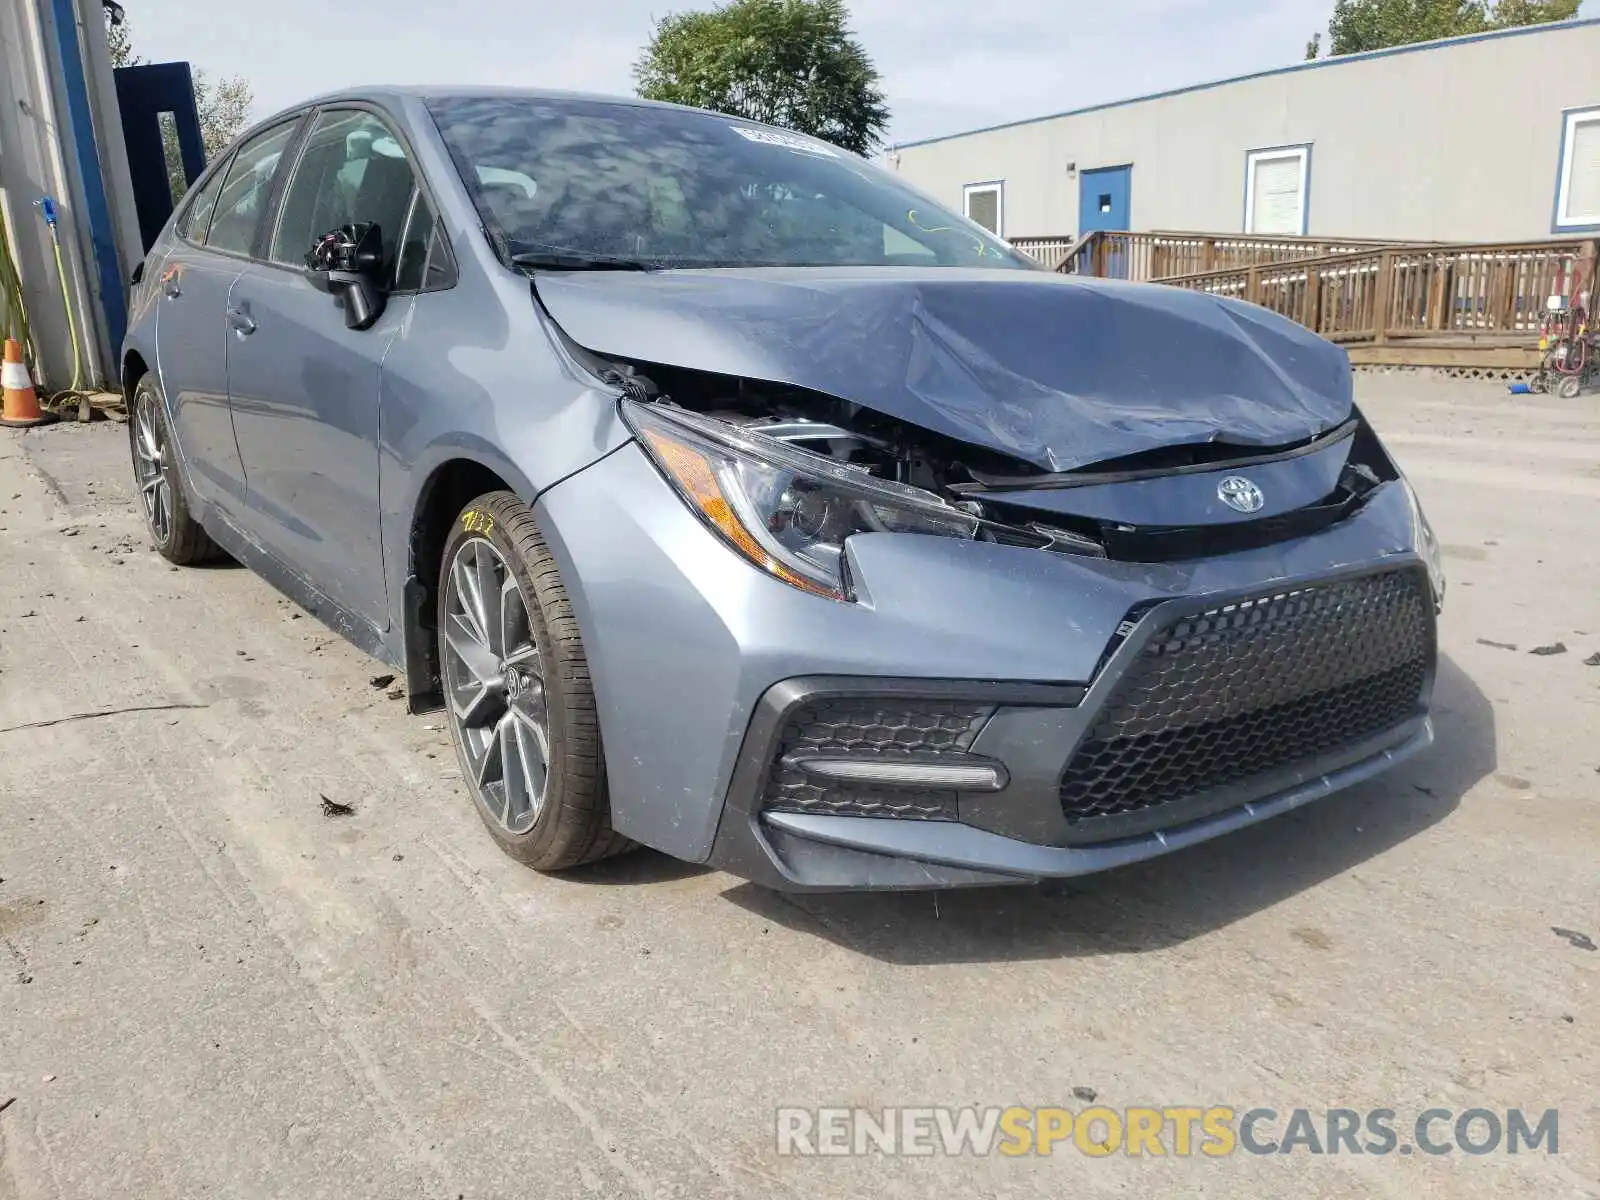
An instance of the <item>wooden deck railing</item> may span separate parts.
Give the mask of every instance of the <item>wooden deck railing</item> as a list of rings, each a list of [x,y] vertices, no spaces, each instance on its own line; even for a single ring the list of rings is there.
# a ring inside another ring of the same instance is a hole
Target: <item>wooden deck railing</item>
[[[1045,266],[1053,270],[1059,270],[1070,257],[1079,239],[1063,236],[1061,237],[1022,237],[1009,239],[1009,244],[1015,249],[1035,259]]]
[[[1299,238],[1207,233],[1095,231],[1082,238],[1017,238],[1011,244],[1063,272],[1164,284],[1258,303],[1350,348],[1354,363],[1479,367],[1527,370],[1538,366],[1537,336],[1548,297],[1557,294],[1585,301],[1592,313],[1600,301],[1600,238],[1574,238],[1508,243],[1413,243],[1347,238]]]
[[[1263,305],[1339,343],[1381,346],[1406,339],[1445,339],[1477,345],[1501,344],[1526,345],[1536,335],[1549,295],[1571,295],[1580,281],[1586,295],[1593,295],[1597,243],[1591,239],[1565,239],[1541,242],[1378,248],[1288,262],[1195,273],[1163,280],[1169,285],[1233,297]]]
[[[1056,269],[1065,272],[1124,279],[1137,282],[1156,281],[1203,272],[1308,259],[1390,245],[1420,244],[1355,238],[1328,238],[1162,231],[1143,232],[1095,231],[1077,242],[1062,238],[1015,238],[1012,244]]]

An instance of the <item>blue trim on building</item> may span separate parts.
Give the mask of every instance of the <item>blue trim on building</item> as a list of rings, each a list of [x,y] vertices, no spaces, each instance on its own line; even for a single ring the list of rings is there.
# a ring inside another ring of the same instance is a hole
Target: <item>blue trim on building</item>
[[[1333,58],[1321,59],[1094,105],[1037,117],[1020,119],[956,133],[894,144],[886,148],[890,151],[908,149],[961,138],[1157,100],[1249,81],[1311,70],[1343,66],[1393,56],[1434,50],[1488,40],[1553,32],[1600,25],[1600,17],[1508,29],[1393,47]]]
[[[100,285],[100,306],[104,316],[113,355],[119,354],[127,322],[125,286],[117,251],[113,221],[98,152],[84,62],[78,39],[77,21],[73,0],[52,0],[54,32],[65,96],[68,134],[62,149],[70,151],[76,163],[83,192],[86,222]],[[99,358],[91,344],[81,347],[83,355],[92,356],[90,366]]]
[[[1251,196],[1250,174],[1252,157],[1290,151],[1304,151],[1305,164],[1303,181],[1302,208],[1299,236],[1309,236],[1312,186],[1313,143],[1308,142],[1245,149],[1244,186],[1241,211],[1241,232],[1248,235],[1252,232],[1249,227]]]
[[[1593,113],[1600,118],[1600,104],[1565,109],[1561,115],[1560,137],[1555,184],[1555,192],[1552,210],[1551,232],[1555,235],[1600,232],[1600,224],[1590,224],[1578,225],[1561,223],[1562,181],[1572,147],[1567,137],[1568,120],[1575,114]]]

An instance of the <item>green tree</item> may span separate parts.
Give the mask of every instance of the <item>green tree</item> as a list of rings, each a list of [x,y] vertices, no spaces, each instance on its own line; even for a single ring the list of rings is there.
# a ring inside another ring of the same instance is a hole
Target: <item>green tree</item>
[[[253,102],[253,94],[248,82],[237,76],[214,80],[203,70],[196,68],[191,74],[201,135],[206,162],[230,145],[247,123]],[[130,26],[125,16],[120,16],[107,8],[107,44],[113,68],[143,65],[148,61],[134,53]],[[188,186],[183,170],[175,123],[163,119],[162,131],[169,182],[175,201],[184,194]]]
[[[1498,0],[1493,9],[1490,19],[1490,28],[1498,29],[1549,23],[1574,18],[1583,0]]]
[[[1576,14],[1582,0],[1479,0],[1337,0],[1328,26],[1330,56],[1339,56],[1407,44],[1507,28],[1568,20]],[[1307,48],[1309,59],[1320,40],[1319,34]]]
[[[878,74],[861,45],[849,32],[843,0],[734,0],[710,11],[669,14],[656,23],[650,43],[634,67],[638,93],[645,98],[686,104],[776,125],[817,137],[857,153],[868,154],[879,144],[889,116]]]

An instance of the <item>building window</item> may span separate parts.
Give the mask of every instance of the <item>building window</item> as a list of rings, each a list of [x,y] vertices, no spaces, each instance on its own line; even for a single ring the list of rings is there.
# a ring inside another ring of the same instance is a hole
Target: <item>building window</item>
[[[1244,232],[1258,234],[1281,234],[1303,236],[1307,231],[1310,172],[1310,145],[1300,145],[1250,151],[1247,155]]]
[[[1566,112],[1564,121],[1553,233],[1600,228],[1600,107]]]
[[[975,184],[964,186],[964,213],[968,218],[997,236],[1003,238],[1004,184],[1000,181]]]

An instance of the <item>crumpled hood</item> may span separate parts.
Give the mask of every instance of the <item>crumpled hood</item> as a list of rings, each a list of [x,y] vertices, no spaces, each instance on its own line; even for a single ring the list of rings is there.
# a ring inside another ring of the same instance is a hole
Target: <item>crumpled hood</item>
[[[1350,370],[1344,351],[1266,309],[1171,287],[1085,279],[1040,271],[870,268],[759,268],[648,272],[539,273],[534,286],[547,311],[574,342],[598,354],[793,385],[822,392],[953,438],[1016,457],[1046,471],[1063,471],[1165,445],[1218,441],[1247,446],[1279,446],[1309,438],[1346,420],[1352,409]]]

